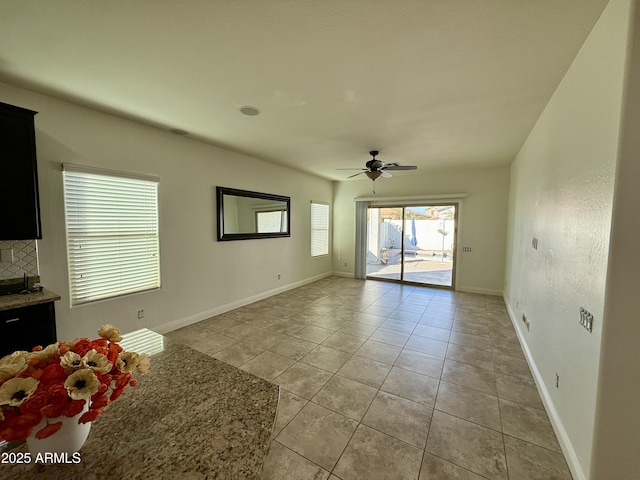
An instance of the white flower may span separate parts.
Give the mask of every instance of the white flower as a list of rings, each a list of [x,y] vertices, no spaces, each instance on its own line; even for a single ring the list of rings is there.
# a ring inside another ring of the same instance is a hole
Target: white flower
[[[146,354],[141,354],[139,357],[138,363],[136,367],[138,372],[141,374],[146,374],[148,371],[150,367],[150,360],[149,355],[145,353]]]
[[[23,351],[17,351],[0,359],[0,382],[1,382],[16,376],[27,369],[28,365],[29,352]]]
[[[16,351],[12,353],[1,358],[0,359],[0,365],[2,365],[15,362],[17,358],[23,358],[27,359],[29,356],[30,352],[24,351]]]
[[[47,360],[53,355],[58,352],[59,344],[57,341],[56,343],[48,345],[47,347],[39,351],[30,352],[30,358],[36,358],[39,360]]]
[[[116,365],[119,370],[126,373],[132,372],[138,364],[139,360],[139,355],[134,352],[122,352],[119,356],[116,362]]]
[[[25,378],[12,378],[3,383],[0,387],[0,405],[19,406],[36,388],[39,382],[35,379],[30,377]]]
[[[74,400],[82,399],[87,400],[99,390],[100,382],[90,368],[82,368],[69,375],[65,381],[64,385],[70,397]]]
[[[112,342],[120,342],[122,339],[119,329],[114,326],[110,324],[102,325],[98,331],[98,334],[103,338]]]
[[[112,369],[112,365],[109,361],[106,355],[99,353],[94,349],[88,351],[82,359],[82,365],[103,374],[108,373]]]
[[[82,357],[78,354],[72,351],[69,351],[63,355],[60,359],[60,363],[63,368],[68,369],[77,369],[83,366],[82,363]]]

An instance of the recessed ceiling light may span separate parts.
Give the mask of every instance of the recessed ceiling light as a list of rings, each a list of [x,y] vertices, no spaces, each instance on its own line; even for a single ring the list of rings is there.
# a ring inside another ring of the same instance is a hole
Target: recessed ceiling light
[[[261,113],[260,109],[257,108],[252,106],[244,106],[240,108],[240,112],[245,115],[250,116],[256,116],[260,114]]]

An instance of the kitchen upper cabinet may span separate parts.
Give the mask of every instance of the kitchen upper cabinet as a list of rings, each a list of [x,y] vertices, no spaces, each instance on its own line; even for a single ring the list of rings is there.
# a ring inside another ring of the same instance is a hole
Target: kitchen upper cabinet
[[[17,240],[38,239],[42,238],[40,216],[35,135],[34,117],[37,112],[6,104],[0,103],[0,240]]]

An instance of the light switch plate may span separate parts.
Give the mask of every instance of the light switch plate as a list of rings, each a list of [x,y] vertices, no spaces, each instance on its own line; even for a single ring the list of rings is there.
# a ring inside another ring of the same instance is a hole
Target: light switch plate
[[[590,332],[592,332],[593,319],[593,315],[581,306],[579,310],[580,316],[580,322],[579,322],[584,328]]]

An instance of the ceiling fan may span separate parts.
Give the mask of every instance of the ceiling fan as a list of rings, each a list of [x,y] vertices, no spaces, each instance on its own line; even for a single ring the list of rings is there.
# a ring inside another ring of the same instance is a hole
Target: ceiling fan
[[[372,159],[366,162],[365,167],[367,168],[362,168],[360,172],[346,178],[354,177],[363,173],[370,179],[374,181],[381,176],[386,178],[393,177],[389,171],[408,170],[416,170],[418,166],[400,165],[397,163],[386,163],[375,158],[380,152],[375,150],[368,153],[372,156]],[[336,170],[357,170],[353,168],[339,168]]]

